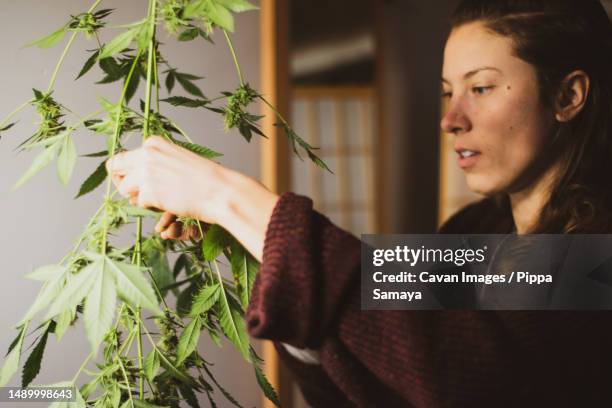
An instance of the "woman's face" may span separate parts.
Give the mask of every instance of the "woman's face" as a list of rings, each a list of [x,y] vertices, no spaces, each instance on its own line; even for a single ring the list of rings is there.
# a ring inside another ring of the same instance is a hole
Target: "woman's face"
[[[536,72],[533,66],[513,55],[513,45],[511,39],[490,33],[481,23],[471,23],[458,27],[452,31],[445,48],[442,83],[445,106],[441,126],[444,132],[455,135],[455,147],[459,165],[465,172],[469,188],[478,193],[490,195],[502,192],[511,193],[519,191],[525,187],[525,181],[539,156],[543,154],[546,139],[554,119],[553,114],[544,108],[540,96]]]

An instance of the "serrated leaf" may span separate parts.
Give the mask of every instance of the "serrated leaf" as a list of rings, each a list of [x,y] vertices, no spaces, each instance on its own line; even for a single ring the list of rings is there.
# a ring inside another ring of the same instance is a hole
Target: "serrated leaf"
[[[44,37],[34,41],[26,45],[28,47],[33,46],[37,46],[42,49],[50,48],[60,42],[63,38],[66,32],[66,27],[63,27],[45,37]]]
[[[22,328],[20,334],[19,339],[7,356],[2,367],[0,370],[0,387],[4,387],[16,372],[19,366],[19,362],[22,349],[23,341],[24,336],[27,329],[27,323]]]
[[[54,280],[66,271],[66,269],[63,265],[52,264],[39,267],[32,272],[25,275],[24,277],[31,280],[40,281],[45,282]]]
[[[58,315],[55,320],[56,320],[56,325],[54,333],[58,341],[61,339],[70,325],[74,320],[76,316],[76,306],[74,309],[70,309],[66,310]]]
[[[207,99],[202,92],[191,80],[202,79],[188,74],[183,73],[175,72],[176,79],[186,92],[203,99]]]
[[[102,184],[107,177],[106,161],[102,161],[94,171],[83,183],[80,188],[78,193],[75,197],[75,199],[95,190],[98,186]]]
[[[83,314],[87,336],[92,349],[95,352],[113,323],[117,298],[117,293],[114,280],[111,272],[105,268],[98,275],[92,288],[85,302],[84,314]]]
[[[107,44],[103,48],[99,56],[99,60],[106,58],[111,57],[123,51],[128,48],[131,43],[135,38],[139,31],[139,27],[135,27],[127,30],[117,36]]]
[[[189,387],[181,384],[179,384],[178,388],[183,398],[188,404],[190,407],[195,408],[200,408],[200,406],[197,397],[192,388]]]
[[[142,254],[144,259],[145,265],[149,267],[153,277],[163,296],[165,296],[165,292],[163,288],[174,283],[174,279],[166,253],[166,249],[163,243],[157,238],[152,237],[145,240],[142,244]]]
[[[193,353],[197,346],[202,327],[202,323],[200,318],[196,315],[182,332],[177,348],[175,365],[180,366],[186,358]]]
[[[180,141],[175,139],[171,140],[176,144],[194,153],[198,154],[198,155],[207,159],[212,159],[223,156],[222,154],[212,150],[204,146],[198,144]]]
[[[124,263],[115,261],[105,256],[105,265],[114,273],[116,281],[118,293],[132,306],[136,307],[141,306],[148,309],[157,315],[162,313],[157,303],[157,298],[152,288],[149,283],[144,277],[144,270],[134,265]]]
[[[173,96],[160,101],[169,103],[174,106],[187,107],[194,108],[203,107],[211,103],[207,100],[199,99],[194,99],[181,96]]]
[[[143,364],[145,376],[148,380],[152,383],[156,375],[156,374],[160,367],[160,358],[155,349],[153,349],[148,355],[145,359]]]
[[[95,64],[98,59],[99,54],[100,50],[96,50],[86,61],[84,65],[78,75],[75,79],[76,80],[80,79],[84,75],[91,70],[91,69]]]
[[[266,398],[276,405],[277,407],[281,407],[280,400],[276,392],[273,387],[269,382],[261,369],[258,364],[254,364],[254,367],[257,381]]]
[[[195,381],[194,379],[182,370],[176,367],[162,352],[158,350],[161,365],[167,370],[169,374],[170,374],[177,379],[196,388],[196,389],[200,389],[199,385]]]
[[[57,165],[58,176],[62,184],[67,185],[73,172],[76,161],[77,156],[76,147],[73,140],[71,136],[65,136],[58,158]]]
[[[61,143],[57,142],[51,146],[47,148],[37,156],[35,158],[28,169],[14,185],[11,190],[14,190],[18,188],[24,184],[52,162],[55,156],[57,151],[60,147]]]
[[[249,340],[243,315],[239,309],[239,305],[235,303],[227,293],[221,282],[221,287],[219,301],[217,304],[218,316],[219,324],[224,334],[234,345],[247,361],[250,361],[249,346]]]
[[[97,277],[102,272],[103,266],[102,261],[98,260],[86,266],[76,275],[69,275],[70,278],[67,284],[61,291],[51,306],[44,320],[50,319],[68,309],[71,309],[77,306],[89,292]]]
[[[232,238],[230,234],[218,224],[214,224],[208,229],[202,242],[203,248],[203,254],[206,261],[212,261],[216,259],[231,242]]]
[[[171,93],[174,87],[176,78],[174,72],[176,71],[172,70],[169,70],[166,77],[165,81],[165,85],[166,89],[169,94]]]
[[[140,82],[140,75],[138,75],[138,72],[134,72],[130,79],[130,81],[126,88],[125,97],[125,101],[126,105],[132,98],[135,94],[139,86]],[[127,75],[126,78],[127,80]]]
[[[41,364],[49,333],[54,326],[51,321],[46,326],[43,334],[40,338],[37,344],[26,361],[23,368],[22,375],[22,388],[26,388],[34,379],[38,374],[40,370]]]
[[[241,304],[244,310],[246,310],[250,301],[252,289],[258,269],[258,262],[253,258],[251,254],[242,247],[239,242],[233,240],[231,247],[231,257],[230,262],[233,276],[236,283],[236,287]]]
[[[235,13],[239,13],[247,11],[256,10],[259,8],[245,0],[215,0],[215,2],[221,5]]]
[[[234,19],[231,13],[224,6],[210,2],[209,4],[207,16],[211,21],[215,25],[230,32],[234,32]]]
[[[205,313],[213,307],[217,302],[219,298],[220,294],[220,288],[219,284],[214,284],[207,287],[203,287],[194,298],[190,314],[193,317],[198,316]]]
[[[48,305],[56,299],[62,290],[62,287],[65,277],[64,278],[65,273],[61,273],[63,274],[57,276],[51,281],[47,282],[27,312],[23,320],[29,320],[33,318],[36,314],[48,307]]]

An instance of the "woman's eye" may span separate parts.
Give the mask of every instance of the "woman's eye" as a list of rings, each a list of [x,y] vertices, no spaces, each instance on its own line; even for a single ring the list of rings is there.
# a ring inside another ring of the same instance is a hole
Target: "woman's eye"
[[[452,93],[450,92],[442,92],[441,97],[445,99],[450,98],[452,97]]]
[[[486,93],[490,91],[490,90],[494,88],[493,86],[478,86],[472,88],[472,92],[475,94],[481,95]]]

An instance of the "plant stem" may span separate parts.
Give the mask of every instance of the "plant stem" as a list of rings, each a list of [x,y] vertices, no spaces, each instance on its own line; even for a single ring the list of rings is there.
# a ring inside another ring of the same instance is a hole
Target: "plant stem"
[[[0,128],[2,128],[8,124],[8,123],[11,119],[13,117],[21,111],[30,104],[34,100],[28,100],[21,105],[4,118],[4,119],[0,124]]]
[[[151,36],[149,40],[148,49],[147,75],[146,84],[145,109],[144,116],[145,114],[143,140],[150,136],[149,131],[151,96],[151,92],[153,71],[155,47],[156,11],[156,0],[150,0],[149,28]]]
[[[244,86],[244,79],[237,58],[231,39],[228,34],[226,30],[222,30],[226,39],[227,42],[234,61],[235,66],[239,77],[241,87],[242,86]]]
[[[74,384],[78,378],[80,374],[84,369],[89,361],[93,356],[93,352],[90,352],[89,354],[81,365],[80,367],[72,379],[71,382]]]
[[[110,157],[114,156],[117,143],[121,128],[121,116],[123,112],[123,106],[128,85],[130,82],[140,57],[142,50],[139,49],[135,57],[127,77],[117,106],[116,123],[111,146]],[[106,249],[108,230],[108,218],[105,216],[101,249],[101,254],[106,254]],[[110,197],[112,181],[112,177],[108,177],[105,199],[105,211]]]
[[[78,32],[76,31],[72,33],[72,34],[67,44],[64,49],[52,75],[49,85],[46,92],[49,93],[53,89],[57,76],[62,65],[68,52],[77,36]],[[96,0],[86,13],[91,13],[99,4],[102,0]]]

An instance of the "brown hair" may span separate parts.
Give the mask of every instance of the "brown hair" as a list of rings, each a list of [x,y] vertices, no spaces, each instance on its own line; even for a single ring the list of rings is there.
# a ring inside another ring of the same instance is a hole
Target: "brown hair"
[[[513,38],[515,55],[535,67],[538,76],[542,101],[548,107],[553,107],[563,79],[574,70],[583,70],[589,75],[590,89],[587,101],[581,112],[569,123],[559,123],[551,143],[556,159],[560,159],[561,168],[549,200],[542,210],[538,224],[531,233],[592,232],[609,232],[612,227],[612,28],[609,17],[600,2],[596,0],[465,0],[457,7],[451,22],[452,28],[473,22],[483,22],[488,29],[497,34]],[[509,206],[508,196],[497,198],[501,205]]]

